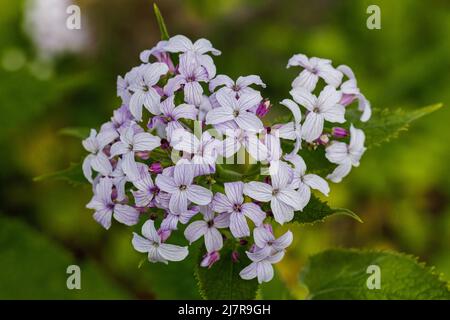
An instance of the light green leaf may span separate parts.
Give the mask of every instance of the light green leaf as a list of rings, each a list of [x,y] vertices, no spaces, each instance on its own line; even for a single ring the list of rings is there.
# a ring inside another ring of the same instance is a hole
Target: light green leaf
[[[68,251],[40,234],[16,218],[11,218],[0,214],[0,259],[1,263],[0,282],[0,299],[126,299],[131,297],[128,293],[107,277],[97,265],[89,261],[79,261]],[[66,268],[71,265],[79,265],[81,272],[81,290],[68,290],[66,283],[68,275]]]
[[[309,288],[309,298],[314,299],[406,299],[410,300],[423,299],[450,299],[450,292],[448,286],[432,268],[425,267],[424,263],[418,263],[417,259],[407,255],[393,252],[349,250],[341,249],[331,249],[311,257],[308,264],[301,274],[301,281]],[[367,268],[372,265],[378,266],[380,270],[380,289],[369,289],[367,283],[372,284],[373,273],[367,273]]]
[[[168,40],[170,37],[166,26],[164,20],[158,7],[155,2],[153,6],[154,10],[154,13],[156,17],[158,25],[160,30],[161,36],[161,40]]]
[[[81,139],[84,139],[88,137],[90,132],[90,129],[86,127],[68,127],[60,130],[59,133],[62,135],[68,136]]]
[[[397,109],[393,110],[389,109],[373,109],[372,117],[368,122],[355,124],[355,126],[364,131],[366,135],[366,146],[369,148],[374,146],[378,146],[384,142],[388,142],[392,139],[398,137],[399,133],[407,130],[410,124],[414,121],[422,117],[438,110],[443,106],[440,103],[413,110],[409,110]],[[355,118],[357,116],[353,113],[350,113],[350,117],[349,121],[354,120],[353,123],[357,122]]]
[[[221,257],[219,261],[212,265],[210,269],[197,266],[196,273],[201,294],[204,299],[218,300],[222,299],[227,300],[244,300],[255,299],[258,288],[258,283],[256,279],[250,280],[243,280],[239,275],[240,271],[251,263],[245,253],[245,247],[242,246],[231,240],[225,242],[223,249],[220,252]],[[235,249],[239,254],[239,262],[234,263],[231,258],[231,254]],[[201,261],[201,254],[198,260]]]
[[[359,216],[348,209],[340,208],[332,208],[328,206],[327,202],[323,202],[314,195],[311,195],[311,198],[307,206],[301,211],[295,212],[294,218],[291,222],[298,222],[304,224],[312,224],[316,222],[321,222],[326,218],[332,215],[345,215],[351,217],[357,221],[363,223]]]
[[[65,169],[55,172],[42,175],[34,178],[33,181],[37,182],[47,180],[62,180],[66,181],[75,186],[81,185],[88,184],[88,182],[84,176],[82,170],[82,166],[81,162],[79,163],[71,163],[69,167]]]

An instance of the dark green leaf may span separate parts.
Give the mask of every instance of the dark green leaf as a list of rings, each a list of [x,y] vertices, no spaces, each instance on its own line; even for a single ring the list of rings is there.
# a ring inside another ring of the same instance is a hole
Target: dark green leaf
[[[309,288],[309,298],[314,299],[435,299],[450,299],[450,292],[448,286],[432,268],[425,267],[423,263],[418,263],[417,259],[403,254],[392,252],[348,250],[341,249],[331,249],[311,257],[309,263],[301,275],[301,280]],[[369,289],[368,284],[373,284],[372,279],[375,275],[372,271],[368,273],[368,266],[379,266],[380,288]]]
[[[347,209],[339,208],[332,208],[328,206],[327,202],[322,201],[314,195],[311,195],[311,198],[307,206],[301,211],[295,212],[294,218],[291,222],[308,223],[313,223],[322,221],[326,218],[332,215],[346,215],[362,223],[362,221],[358,215]]]
[[[239,275],[241,270],[252,262],[246,256],[244,247],[231,240],[225,241],[224,248],[220,251],[221,259],[210,268],[197,267],[196,274],[198,281],[201,294],[204,299],[219,300],[219,299],[232,300],[246,300],[255,298],[258,288],[258,283],[256,279],[250,280],[243,280]],[[231,254],[235,249],[239,254],[239,261],[235,264],[231,258]],[[202,258],[200,255],[199,263]]]

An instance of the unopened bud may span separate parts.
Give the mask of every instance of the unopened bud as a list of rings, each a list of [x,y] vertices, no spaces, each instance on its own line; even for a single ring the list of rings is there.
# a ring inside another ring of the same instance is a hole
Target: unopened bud
[[[271,107],[270,100],[268,99],[264,99],[258,106],[256,110],[256,115],[261,118],[263,118],[269,111]]]
[[[216,262],[220,259],[220,255],[218,251],[212,251],[214,252],[207,253],[207,254],[203,256],[203,258],[200,264],[201,267],[207,267],[209,268]]]
[[[344,138],[348,136],[349,134],[347,130],[343,128],[339,127],[333,127],[332,130],[332,135],[336,138]]]
[[[232,262],[235,263],[239,262],[239,253],[237,251],[233,251],[231,255]]]
[[[163,169],[163,168],[160,162],[156,162],[152,163],[149,167],[149,171],[154,174],[157,174],[162,173]]]

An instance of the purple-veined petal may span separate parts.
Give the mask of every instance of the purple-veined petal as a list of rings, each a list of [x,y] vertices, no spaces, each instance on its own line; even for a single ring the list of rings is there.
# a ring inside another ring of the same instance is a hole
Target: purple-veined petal
[[[260,206],[254,203],[246,203],[242,205],[242,213],[251,220],[253,221],[256,226],[260,226],[265,218],[266,218],[266,214],[260,207]]]
[[[204,38],[200,38],[194,43],[193,47],[195,51],[201,54],[205,54],[204,53],[210,52],[214,55],[220,55],[221,53],[220,51],[214,48],[213,47],[210,41]]]
[[[318,75],[325,80],[326,83],[336,88],[340,85],[343,77],[343,75],[340,71],[333,68],[330,64],[326,64],[326,65],[321,66],[318,71]]]
[[[111,174],[112,170],[112,167],[110,162],[108,158],[103,152],[99,152],[91,161],[90,163],[92,168],[96,171],[100,173],[105,176]]]
[[[303,209],[302,202],[300,198],[299,199],[298,194],[296,191],[292,189],[286,188],[287,189],[280,190],[276,196],[277,199],[297,210]]]
[[[239,204],[243,203],[244,199],[243,194],[244,183],[242,182],[231,182],[229,183],[225,183],[224,185],[225,193],[232,204]]]
[[[275,219],[278,223],[282,225],[283,224],[292,220],[294,216],[294,209],[290,206],[281,201],[280,201],[275,197],[274,197],[271,202],[271,209]]]
[[[247,87],[253,84],[255,84],[264,88],[267,86],[263,83],[263,82],[259,76],[255,75],[249,75],[247,76],[241,76],[236,80],[236,84],[237,86],[242,88]]]
[[[215,97],[221,106],[232,110],[237,110],[239,109],[239,105],[234,95],[232,95],[223,90],[220,90],[216,93]]]
[[[206,115],[206,124],[217,124],[233,120],[234,118],[233,114],[233,110],[229,108],[220,107],[220,108],[211,109]]]
[[[171,145],[172,145],[174,149],[187,152],[191,154],[196,154],[200,147],[200,142],[198,138],[196,136],[182,128],[174,131],[171,138]]]
[[[317,175],[313,174],[308,174],[303,177],[303,179],[304,183],[308,185],[312,188],[318,190],[322,193],[327,196],[330,191],[330,189],[328,183],[321,177]]]
[[[238,103],[238,107],[239,111],[246,111],[256,106],[261,102],[262,98],[261,94],[257,91],[247,94],[241,95],[239,98]]]
[[[181,165],[176,165],[174,169],[174,179],[175,183],[179,186],[181,185],[188,186],[192,184],[194,176],[194,173],[193,166],[189,164],[179,164]]]
[[[276,239],[275,238],[272,233],[263,227],[258,227],[260,228],[255,228],[253,231],[254,236],[254,240],[257,247],[262,248],[267,247],[265,246],[269,243],[267,242],[272,242]]]
[[[219,213],[228,212],[232,212],[233,210],[233,205],[230,201],[228,197],[221,193],[216,193],[214,196],[212,203],[213,210]]]
[[[139,179],[139,172],[136,161],[135,162],[134,152],[131,151],[123,155],[123,159],[121,163],[123,172],[125,173],[128,178],[132,181]]]
[[[92,169],[91,164],[92,160],[95,156],[91,154],[87,155],[83,161],[82,168],[83,173],[85,177],[91,184],[93,183],[92,174]]]
[[[254,131],[252,132],[257,131],[263,128],[263,124],[259,118],[254,114],[250,112],[246,111],[240,111],[237,117],[234,118],[234,120],[241,129],[245,130]]]
[[[311,113],[308,113],[302,127],[302,135],[304,139],[308,142],[311,142],[317,139],[321,135],[323,131],[324,121],[324,115],[313,112],[309,112]]]
[[[143,224],[141,231],[143,236],[148,239],[154,242],[159,243],[161,242],[160,236],[158,234],[154,225],[154,221],[150,219]]]
[[[212,195],[213,196],[211,191],[201,186],[195,185],[190,185],[187,190],[187,196],[190,201],[199,205],[206,205],[210,203],[212,199]]]
[[[253,262],[252,263],[243,269],[239,274],[242,279],[246,280],[250,280],[256,278],[257,274],[257,263]]]
[[[301,120],[301,113],[300,108],[293,100],[289,99],[284,99],[279,103],[285,106],[290,110],[294,117],[295,123],[299,124]]]
[[[108,230],[109,229],[111,225],[112,215],[112,210],[99,210],[101,211],[97,211],[93,214],[93,218],[101,225],[106,229]]]
[[[121,141],[118,141],[111,146],[110,153],[111,157],[115,157],[115,156],[124,154],[130,151],[130,146],[127,144]]]
[[[274,241],[273,240],[272,246],[276,251],[280,251],[283,250],[289,246],[290,246],[293,240],[293,235],[291,231],[287,231],[287,232],[278,238]]]
[[[317,103],[317,98],[306,89],[301,87],[291,89],[290,93],[294,100],[299,104],[303,106],[310,111],[313,111]]]
[[[146,109],[154,115],[157,115],[161,113],[159,105],[160,105],[160,101],[161,97],[158,93],[154,88],[149,88],[147,92],[144,95],[143,104]]]
[[[265,183],[252,181],[244,185],[244,194],[255,200],[263,202],[267,202],[271,200],[272,198],[272,192],[273,190],[271,186]]]
[[[193,81],[185,83],[184,90],[184,98],[187,103],[192,104],[198,106],[201,104],[203,97],[203,89],[199,83],[195,81]]]
[[[188,192],[177,189],[174,193],[173,192],[169,201],[169,208],[172,212],[179,213],[187,210],[188,204],[187,193]]]
[[[214,219],[214,226],[217,228],[228,228],[230,223],[230,213],[220,213],[222,214],[218,214]]]
[[[338,164],[348,160],[349,156],[348,155],[348,149],[347,144],[346,144],[342,142],[338,142],[334,141],[326,148],[326,152],[325,156],[330,162]]]
[[[197,108],[193,105],[186,104],[182,104],[178,106],[173,110],[173,116],[177,119],[188,119],[195,120],[197,116],[198,112]]]
[[[161,243],[158,248],[159,254],[165,259],[169,261],[181,261],[185,259],[189,253],[187,247],[183,247],[171,244],[163,243]]]
[[[229,76],[220,74],[222,75],[218,75],[213,79],[209,82],[209,89],[212,93],[218,86],[222,86],[224,85],[227,87],[232,87],[234,84],[234,82]]]
[[[327,179],[331,180],[332,182],[337,183],[341,182],[343,178],[347,176],[351,170],[352,165],[351,164],[349,160],[338,165],[332,173],[327,176]]]
[[[303,88],[310,92],[314,90],[317,84],[319,77],[315,74],[306,69],[301,71],[299,75],[293,80],[292,85],[293,88]]]
[[[153,245],[149,248],[148,255],[148,260],[153,263],[160,262],[165,263],[163,264],[168,264],[168,261],[160,254],[159,247]]]
[[[271,175],[272,185],[273,189],[277,189],[278,190],[283,189],[291,182],[293,177],[293,173],[292,169],[289,165],[284,162],[280,161],[276,173]]]
[[[130,206],[121,204],[116,204],[114,208],[114,218],[118,221],[126,225],[131,226],[137,224],[139,220],[140,213],[134,208]]]
[[[175,92],[179,90],[181,86],[182,85],[186,83],[186,79],[182,76],[181,75],[177,75],[174,77],[169,79],[167,83],[164,88],[164,91],[167,95],[172,96]]]
[[[161,140],[159,137],[151,135],[152,134],[145,132],[141,132],[143,133],[137,133],[134,137],[133,150],[136,151],[150,151],[160,146],[161,142]]]
[[[175,53],[180,52],[185,52],[193,49],[193,45],[191,40],[190,40],[186,37],[182,35],[177,35],[173,37],[171,37],[168,41],[168,42],[165,47],[166,51]]]
[[[274,264],[280,262],[284,256],[285,253],[284,250],[275,253],[267,257],[266,260],[272,264]]]
[[[161,189],[161,190],[169,193],[173,193],[177,191],[178,190],[178,186],[175,183],[174,178],[167,175],[162,174],[158,174],[160,175],[157,175],[155,182],[159,189]]]
[[[242,213],[235,212],[230,215],[230,225],[229,227],[231,232],[235,238],[245,237],[250,235],[250,231],[245,217],[243,213]]]
[[[295,54],[290,58],[288,62],[287,67],[288,68],[292,66],[300,66],[305,68],[306,67],[310,66],[309,60],[307,56],[303,54]]]
[[[298,188],[297,192],[300,203],[300,205],[298,209],[297,210],[303,211],[304,207],[309,203],[311,195],[311,191],[309,186],[304,183],[301,183],[298,187]]]
[[[208,230],[208,226],[206,222],[202,220],[198,221],[195,221],[188,225],[185,230],[184,233],[185,238],[189,241],[190,244],[194,242],[204,235]]]
[[[130,111],[133,116],[136,120],[137,121],[142,121],[142,109],[144,102],[145,98],[145,94],[144,92],[139,90],[134,92],[131,97],[129,104]]]
[[[223,244],[223,240],[222,235],[216,228],[208,228],[208,229],[204,235],[205,241],[205,245],[208,253],[209,252],[218,251],[222,248]]]
[[[151,246],[152,248],[152,242],[142,237],[136,233],[133,232],[132,244],[135,250],[139,252],[144,253],[149,252],[150,248]]]
[[[265,260],[264,260],[257,263],[257,275],[258,281],[260,284],[264,282],[268,282],[271,281],[274,275],[274,271],[272,266],[270,262]]]

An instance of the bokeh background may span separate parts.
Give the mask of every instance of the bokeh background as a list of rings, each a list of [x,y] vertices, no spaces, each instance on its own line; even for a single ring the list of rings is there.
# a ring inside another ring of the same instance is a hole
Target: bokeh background
[[[193,38],[206,37],[224,53],[215,59],[219,72],[233,76],[259,74],[268,86],[263,93],[274,101],[287,97],[290,83],[298,71],[285,68],[288,58],[295,53],[331,58],[336,66],[342,63],[350,65],[356,73],[359,85],[374,107],[412,109],[438,102],[444,102],[444,108],[412,125],[409,131],[390,143],[367,151],[360,166],[341,184],[332,186],[330,202],[334,206],[350,208],[363,218],[363,224],[342,216],[332,217],[323,223],[310,226],[289,226],[295,230],[295,242],[277,268],[277,279],[261,291],[260,298],[305,297],[306,292],[297,278],[309,255],[331,247],[379,248],[396,250],[417,256],[450,280],[450,143],[450,40],[450,2],[444,0],[344,1],[228,0],[157,0],[171,34],[184,34]],[[0,0],[0,298],[131,298],[158,299],[199,298],[192,270],[197,257],[166,266],[146,263],[138,267],[143,256],[132,250],[130,229],[115,223],[108,233],[94,222],[85,206],[91,196],[90,187],[74,186],[64,181],[33,181],[33,177],[66,168],[71,162],[78,162],[85,155],[79,140],[60,134],[65,127],[99,127],[120,103],[115,94],[116,77],[138,64],[139,52],[152,46],[160,39],[150,0],[82,0],[74,2],[81,7],[82,30],[65,30],[66,8],[70,1],[43,1],[54,4],[47,6],[32,6],[34,1]],[[66,267],[71,264],[80,265],[82,272],[82,290],[69,291],[66,287]],[[381,30],[368,30],[366,9],[372,3],[381,7]]]

